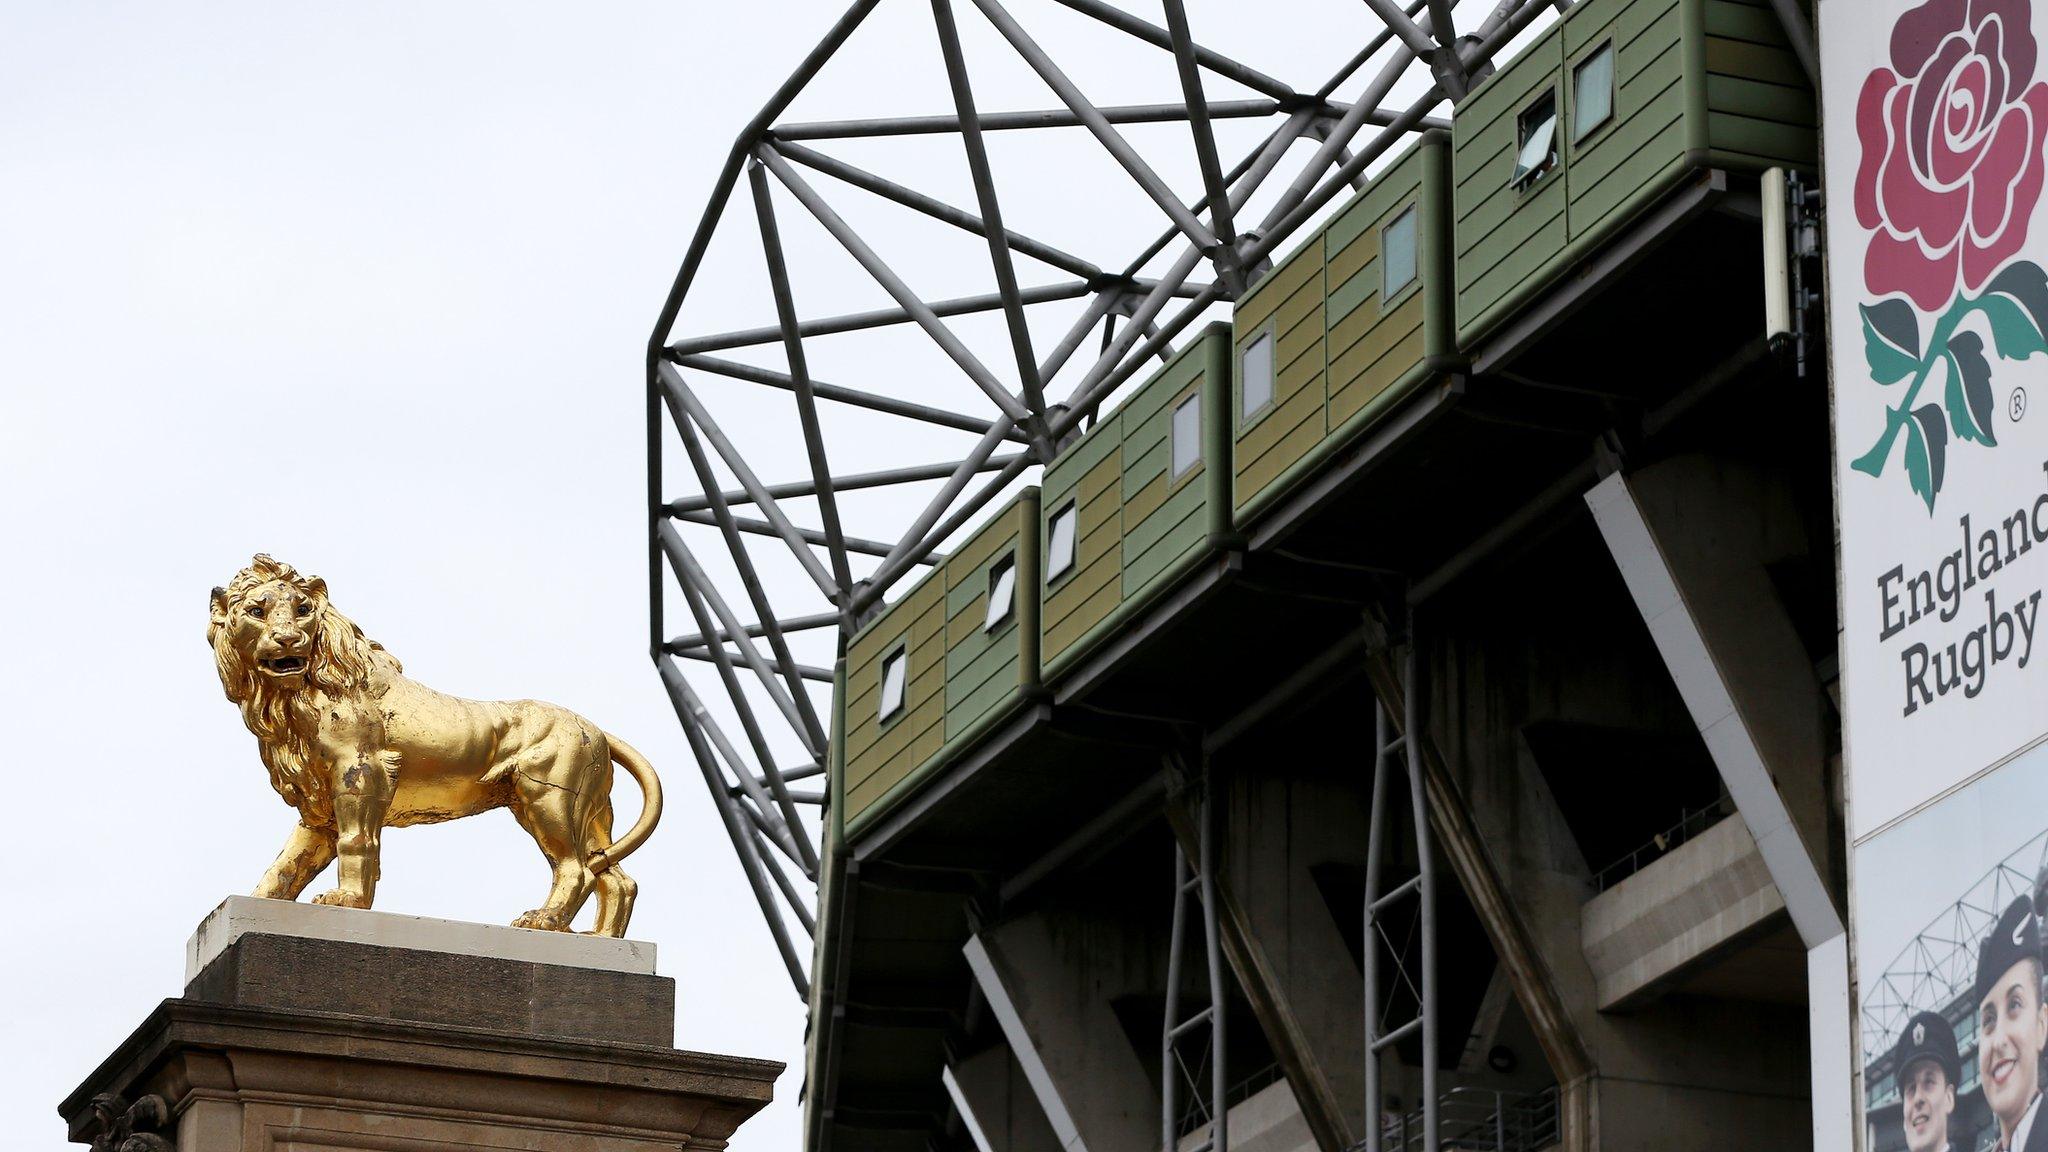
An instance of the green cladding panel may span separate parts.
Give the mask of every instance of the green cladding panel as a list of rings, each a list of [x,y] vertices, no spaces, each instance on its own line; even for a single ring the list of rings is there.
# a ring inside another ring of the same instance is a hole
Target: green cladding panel
[[[1417,384],[1453,365],[1450,141],[1443,133],[1431,132],[1382,172],[1322,229],[1260,281],[1240,302],[1234,322],[1232,402],[1233,516],[1237,525],[1247,524],[1373,423]],[[1275,341],[1273,401],[1245,413],[1245,353],[1261,337]]]
[[[973,742],[1020,704],[1037,683],[1037,584],[1026,575],[1036,571],[1038,489],[1027,488],[994,515],[936,568],[853,637],[846,653],[841,724],[845,733],[840,782],[842,818],[850,836],[910,792],[943,759]],[[904,709],[886,718],[879,715],[883,663],[899,649],[907,656]],[[992,628],[987,625],[992,568],[1014,565],[1011,608]]]
[[[1226,526],[1227,474],[1222,466],[1229,327],[1212,324],[1045,470],[1039,509],[1039,574],[1043,582],[1051,524],[1069,505],[1076,510],[1077,524],[1074,564],[1042,587],[1041,653],[1048,678],[1072,664],[1100,637],[1150,601],[1154,594],[1185,574]],[[1183,455],[1175,472],[1176,415],[1182,419]]]
[[[1582,0],[1507,66],[1478,86],[1456,108],[1453,158],[1458,338],[1461,346],[1482,337],[1700,168],[1752,173],[1776,166],[1812,169],[1818,160],[1814,97],[1767,0]],[[1523,121],[1547,94],[1557,110],[1555,167],[1519,185],[1514,182]]]

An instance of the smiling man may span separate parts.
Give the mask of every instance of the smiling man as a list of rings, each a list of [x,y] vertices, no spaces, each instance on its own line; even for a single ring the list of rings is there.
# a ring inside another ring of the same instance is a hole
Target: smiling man
[[[1902,1031],[1894,1050],[1894,1064],[1900,1089],[1905,1140],[1909,1152],[1951,1152],[1949,1125],[1956,1103],[1956,1088],[1961,1072],[1955,1031],[1944,1017],[1931,1011],[1916,1014]]]
[[[2038,923],[2029,898],[2016,898],[1980,945],[1976,987],[1980,1081],[1986,1103],[1999,1124],[1998,1152],[2048,1152],[2048,1127],[2040,1123],[2040,1061],[2044,1046],[2048,1046],[2048,1011],[2044,1011],[2041,996],[2042,964]]]

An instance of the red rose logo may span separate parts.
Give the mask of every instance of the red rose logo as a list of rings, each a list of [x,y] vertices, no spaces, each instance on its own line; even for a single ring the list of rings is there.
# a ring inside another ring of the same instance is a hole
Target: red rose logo
[[[1923,311],[1938,312],[1951,300],[1960,279],[1971,291],[1981,287],[2022,245],[2043,184],[2043,137],[2048,134],[2048,84],[2033,83],[2037,52],[2027,0],[1932,0],[1904,14],[1894,28],[1890,46],[1891,69],[1879,68],[1869,75],[1859,96],[1856,120],[1863,155],[1854,187],[1857,221],[1875,232],[1865,256],[1865,283],[1876,294],[1903,292]]]

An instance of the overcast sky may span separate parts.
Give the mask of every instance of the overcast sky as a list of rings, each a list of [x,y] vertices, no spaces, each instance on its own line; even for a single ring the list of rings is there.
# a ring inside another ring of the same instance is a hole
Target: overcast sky
[[[829,3],[579,5],[15,3],[0,14],[0,595],[0,679],[17,831],[4,835],[13,945],[0,953],[10,1016],[0,1078],[0,1150],[53,1148],[63,1141],[54,1106],[163,998],[180,992],[185,938],[222,896],[250,889],[291,825],[204,650],[205,594],[262,550],[327,579],[337,604],[430,686],[468,697],[550,699],[578,710],[648,753],[668,782],[668,818],[631,865],[643,888],[632,935],[658,943],[663,971],[679,980],[677,1045],[789,1061],[775,1104],[734,1141],[739,1152],[794,1149],[803,1017],[646,654],[641,348],[731,139],[840,10]],[[504,814],[389,834],[378,908],[500,923],[539,902],[548,876],[530,842]],[[1162,223],[1092,145],[1054,154],[1020,136],[997,157],[1011,226],[1114,266]],[[885,3],[850,64],[819,84],[809,118],[946,109],[925,4]],[[1328,2],[1324,37],[1221,1],[1191,5],[1197,33],[1308,89],[1374,30],[1361,4]],[[958,373],[934,368],[936,352],[856,342],[818,375],[989,413]],[[1163,52],[1132,68],[1084,49],[1068,12],[1033,23],[1099,103],[1167,101],[1178,91]],[[893,240],[888,256],[927,295],[984,290],[987,248],[973,236],[923,242],[849,206],[847,216]],[[806,316],[878,305],[885,298],[783,197],[791,250],[818,263],[798,285]],[[693,332],[770,322],[755,250],[724,247],[684,317]],[[785,400],[725,395],[714,404],[771,481],[803,475]],[[961,16],[985,110],[1053,103],[971,13]],[[914,441],[894,426],[850,424],[833,463],[842,470],[942,458],[964,441]],[[1179,188],[1194,170],[1184,128],[1130,131]],[[887,142],[847,154],[906,180],[925,170]],[[924,500],[923,493],[873,497],[861,514],[898,524]],[[931,188],[972,204],[955,142]],[[1228,154],[1271,126],[1247,121],[1222,128]],[[1071,316],[1055,307],[1033,321],[1043,349]],[[766,574],[779,597],[804,591],[788,563]],[[830,663],[829,633],[817,634],[804,658]],[[973,340],[999,339],[1000,324],[961,323]],[[721,572],[714,537],[694,545]],[[670,496],[693,491],[671,468]]]

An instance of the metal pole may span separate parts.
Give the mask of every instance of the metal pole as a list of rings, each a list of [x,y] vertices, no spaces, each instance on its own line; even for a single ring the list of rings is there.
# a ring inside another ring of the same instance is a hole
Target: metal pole
[[[774,301],[803,436],[835,582],[842,589],[852,586],[846,547],[819,424],[789,279],[767,179],[758,162],[749,166],[749,179]]]
[[[1200,859],[1200,894],[1202,905],[1210,992],[1211,1106],[1212,1126],[1210,1152],[1228,1152],[1227,1093],[1226,974],[1221,950],[1215,877],[1217,804],[1215,777],[1212,765],[1203,757],[1203,792],[1198,843]]]
[[[698,726],[701,705],[696,705],[679,668],[665,656],[656,655],[655,664],[714,799],[714,805],[741,861],[742,869],[767,920],[781,956],[799,995],[807,999],[810,985],[799,953],[791,940],[761,871],[766,865],[750,832],[740,825],[730,797],[724,796],[722,776]]]
[[[795,123],[776,126],[768,137],[778,145],[790,141],[955,133],[961,126],[957,116],[936,116],[879,118]],[[979,121],[984,132],[1082,126],[1082,121],[1069,108],[982,113]],[[1188,110],[1184,104],[1099,106],[1102,117],[1115,124],[1175,122],[1187,118]],[[1274,98],[1216,102],[1208,106],[1212,118],[1259,118],[1277,113],[1283,105]]]
[[[1170,37],[1165,31],[1100,0],[1056,0],[1061,4],[1160,48],[1171,49]],[[1260,91],[1278,100],[1291,102],[1298,96],[1288,85],[1198,44],[1194,49],[1197,60],[1205,67],[1256,91]]]
[[[948,477],[959,467],[960,461],[950,461],[865,473],[849,474],[832,478],[835,488],[841,492],[858,489],[938,479]],[[680,518],[711,508],[708,492],[706,496],[682,498],[671,502],[666,506],[669,516]],[[765,486],[764,491],[776,499],[810,496],[816,491],[809,481]],[[988,457],[981,466],[981,471],[994,471],[1024,457],[1020,453]],[[745,504],[753,502],[745,490],[724,490],[718,495],[729,504]],[[986,431],[986,422],[977,422],[971,430],[980,433]]]
[[[1000,294],[983,294],[926,303],[917,300],[914,307],[902,306],[822,318],[798,323],[798,334],[804,336],[830,335],[908,323],[922,323],[920,316],[944,317],[994,311],[1004,306]],[[773,343],[784,338],[780,325],[720,333],[678,341],[666,348],[671,360],[690,354]],[[1088,281],[1069,281],[1019,290],[1026,305],[1078,298],[1090,291]],[[782,155],[764,148],[763,155]]]
[[[1181,845],[1176,840],[1174,852],[1171,923],[1161,1049],[1162,1152],[1176,1152],[1178,1140],[1178,1092],[1179,1070],[1176,1066],[1175,1034],[1179,1015],[1185,905],[1188,883],[1188,863]]]
[[[671,416],[680,432],[687,423],[694,423],[732,471],[756,506],[776,529],[827,600],[837,604],[842,602],[844,591],[818,561],[810,546],[796,530],[745,461],[695,397],[675,368],[665,363],[658,366],[665,397],[672,408]],[[718,491],[715,475],[700,468],[699,477],[707,494]]]
[[[875,556],[886,556],[891,546],[882,542],[855,537],[842,537],[841,545],[847,552]],[[732,521],[736,530],[743,533],[780,538],[780,532],[769,522],[743,517],[733,516]],[[676,510],[671,504],[669,511],[670,518],[687,522],[711,525],[719,523],[715,515],[707,511]],[[829,547],[830,541],[824,533],[798,526],[796,531],[809,544]],[[927,562],[935,564],[939,561],[927,558]]]
[[[988,420],[964,415],[929,406],[826,383],[812,379],[812,391],[817,398],[979,434],[987,428]],[[669,357],[677,365],[740,380],[792,391],[794,383],[786,374],[733,361],[701,354],[674,354]],[[1025,439],[1021,432],[1013,432],[1006,438],[1021,442]],[[843,478],[836,483],[843,489],[848,486]]]
[[[999,205],[950,0],[930,0],[955,109],[961,121],[961,136],[988,241],[991,262],[1017,367],[1025,406],[1032,414],[1027,426],[1042,462],[1050,464],[1055,454],[1054,443],[1045,432],[1046,405],[1009,248],[1003,239],[1005,233]]]
[[[1378,1041],[1380,1033],[1380,945],[1377,918],[1385,839],[1385,805],[1387,760],[1390,753],[1388,716],[1384,705],[1375,699],[1375,749],[1371,796],[1368,817],[1368,838],[1363,917],[1362,959],[1364,999],[1365,1152],[1381,1152],[1382,1092]]]
[[[1422,1079],[1425,1152],[1439,1152],[1439,1102],[1438,1098],[1439,1048],[1436,983],[1437,961],[1437,923],[1434,890],[1433,857],[1421,752],[1419,654],[1421,646],[1411,609],[1405,671],[1403,732],[1418,857],[1421,928],[1421,963]]]
[[[1234,223],[1194,50],[1190,27],[1182,0],[1163,0],[1172,47],[1189,114],[1189,120],[1215,232],[1220,245],[1229,247],[1235,244]]]
[[[837,613],[828,612],[777,620],[777,625],[785,632],[798,631],[837,626],[841,618]],[[664,648],[672,652],[684,648],[700,647],[713,642],[723,642],[728,638],[722,631],[710,637],[700,634],[686,634],[672,638],[665,643]],[[747,626],[746,635],[760,637],[765,634],[765,625],[759,623]]]
[[[974,0],[977,6],[1033,70],[1052,88],[1123,168],[1196,246],[1206,252],[1214,251],[1219,240],[1185,207],[1174,193],[1126,141],[997,0]]]
[[[765,146],[756,150],[756,155],[834,237],[892,297],[1011,421],[1023,426],[1031,414],[959,340],[941,320],[778,153]]]
[[[797,144],[778,139],[771,142],[776,150],[792,160],[924,214],[985,238],[1000,238],[1009,248],[1064,270],[1087,281],[1103,275],[1100,268],[1087,261],[1006,228],[995,228],[984,219],[838,159]]]

